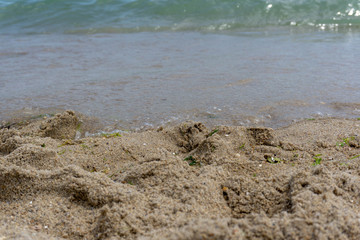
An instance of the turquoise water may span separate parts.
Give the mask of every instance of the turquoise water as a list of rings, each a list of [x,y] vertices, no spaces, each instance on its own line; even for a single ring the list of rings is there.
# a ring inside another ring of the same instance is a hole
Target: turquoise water
[[[281,0],[271,1],[256,0],[224,1],[180,1],[120,0],[80,1],[34,0],[0,1],[0,122],[15,116],[28,116],[64,109],[72,109],[97,118],[115,128],[135,128],[150,127],[192,119],[212,124],[283,126],[297,119],[334,116],[353,118],[360,117],[360,33],[358,29],[360,18],[360,1]]]
[[[360,2],[355,0],[230,0],[132,0],[3,0],[0,3],[0,31],[10,33],[22,32],[33,33],[103,33],[114,32],[118,33],[129,32],[156,31],[203,31],[207,32],[231,30],[247,27],[282,26],[303,27],[326,29],[355,28],[360,27]]]

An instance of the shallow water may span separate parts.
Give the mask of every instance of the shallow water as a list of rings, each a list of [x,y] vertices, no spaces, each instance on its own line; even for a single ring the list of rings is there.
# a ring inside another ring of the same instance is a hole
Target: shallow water
[[[289,123],[293,119],[328,116],[360,117],[360,69],[358,65],[360,49],[360,32],[295,31],[290,28],[266,28],[217,34],[193,32],[171,32],[115,34],[46,34],[24,35],[0,35],[0,58],[0,119],[6,119],[17,114],[32,114],[53,109],[72,109],[101,119],[122,128],[137,128],[145,126],[156,126],[169,122],[177,122],[189,119],[202,121],[211,124],[242,124],[246,125],[259,124],[274,127]]]

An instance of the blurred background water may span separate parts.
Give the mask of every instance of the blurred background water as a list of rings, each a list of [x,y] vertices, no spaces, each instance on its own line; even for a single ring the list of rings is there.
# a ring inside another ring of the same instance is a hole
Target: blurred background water
[[[360,117],[360,70],[359,66],[360,46],[360,1],[282,0],[267,1],[261,0],[216,1],[204,0],[195,1],[135,0],[95,0],[87,1],[63,0],[0,0],[0,121],[17,116],[51,112],[70,108],[120,128],[133,128],[150,127],[189,119],[202,121],[212,125],[224,124],[239,125],[264,125],[274,127],[285,125],[295,119],[332,116],[349,117]]]

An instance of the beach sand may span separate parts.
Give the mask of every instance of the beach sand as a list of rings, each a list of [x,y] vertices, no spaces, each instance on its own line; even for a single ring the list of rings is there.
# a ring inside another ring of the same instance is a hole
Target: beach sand
[[[211,129],[198,122],[185,122],[179,125],[140,132],[126,132],[119,134],[108,134],[77,139],[77,131],[82,131],[78,115],[71,111],[66,111],[53,117],[27,123],[4,126],[0,130],[0,240],[11,239],[199,239],[360,239],[360,121],[356,119],[311,119],[300,121],[289,126],[277,129],[235,126],[221,126]]]

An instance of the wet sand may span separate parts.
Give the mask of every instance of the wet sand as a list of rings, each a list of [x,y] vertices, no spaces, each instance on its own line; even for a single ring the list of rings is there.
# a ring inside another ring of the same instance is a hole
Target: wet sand
[[[139,132],[128,132],[108,134],[84,138],[75,138],[84,130],[77,114],[69,110],[60,114],[28,123],[21,123],[0,127],[0,240],[11,239],[219,239],[360,239],[360,164],[360,119],[307,119],[279,129],[258,127],[224,126],[208,128],[202,123],[189,121],[176,125]]]

